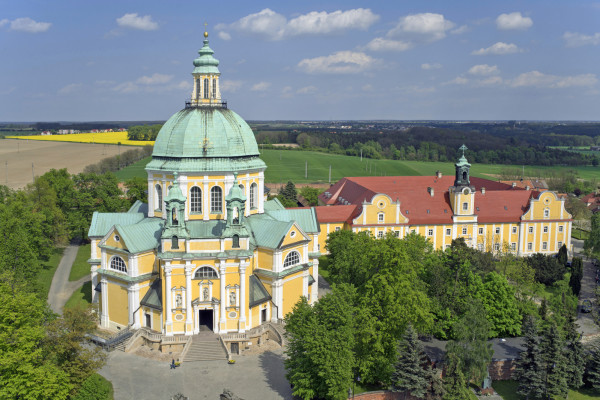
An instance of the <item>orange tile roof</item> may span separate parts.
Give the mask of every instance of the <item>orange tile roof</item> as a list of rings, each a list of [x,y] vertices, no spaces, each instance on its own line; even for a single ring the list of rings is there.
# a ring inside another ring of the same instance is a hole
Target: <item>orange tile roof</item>
[[[314,207],[317,215],[317,220],[321,223],[349,222],[359,214],[361,210],[361,207],[357,205],[338,205],[336,206],[320,206]]]

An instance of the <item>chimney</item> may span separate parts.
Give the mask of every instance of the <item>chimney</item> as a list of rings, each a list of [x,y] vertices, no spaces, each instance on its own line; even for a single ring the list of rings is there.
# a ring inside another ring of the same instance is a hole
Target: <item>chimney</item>
[[[516,182],[512,182],[512,188],[515,188],[516,186]]]
[[[442,178],[442,172],[438,170],[436,172],[436,176],[438,179]]]
[[[432,187],[428,187],[428,192],[432,198],[434,195],[434,189]]]
[[[484,194],[485,194],[486,188],[485,187],[481,187],[481,193]]]

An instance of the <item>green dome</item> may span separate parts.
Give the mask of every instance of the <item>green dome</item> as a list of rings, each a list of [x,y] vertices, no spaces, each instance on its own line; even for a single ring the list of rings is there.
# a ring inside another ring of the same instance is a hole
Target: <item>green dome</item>
[[[201,55],[195,59],[193,63],[195,67],[193,74],[219,74],[218,65],[219,65],[219,61],[213,57],[214,52],[208,45],[208,39],[205,38],[203,47],[197,52]]]
[[[157,136],[152,155],[152,160],[145,169],[152,170],[191,171],[242,171],[250,169],[266,168],[264,162],[260,160],[258,147],[253,132],[246,122],[236,113],[228,109],[220,107],[190,107],[182,110],[172,116],[163,126]]]

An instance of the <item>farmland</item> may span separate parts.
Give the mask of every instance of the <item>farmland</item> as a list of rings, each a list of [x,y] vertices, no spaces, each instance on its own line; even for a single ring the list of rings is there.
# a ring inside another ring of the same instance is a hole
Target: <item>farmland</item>
[[[7,138],[45,141],[60,142],[68,142],[100,144],[117,144],[137,146],[154,145],[154,141],[132,141],[127,139],[127,132],[108,132],[104,133],[84,133],[60,135],[49,135],[43,136],[39,135],[31,136],[7,136]]]
[[[266,182],[271,183],[285,182],[290,179],[296,183],[327,183],[329,179],[329,168],[331,164],[331,181],[334,182],[346,176],[432,175],[438,170],[447,175],[454,175],[454,164],[449,162],[433,162],[382,160],[372,160],[364,158],[338,155],[307,151],[273,150],[261,150],[261,157],[268,167],[265,173]],[[600,171],[599,167],[549,167],[525,166],[525,175],[537,177],[561,171],[573,170],[578,172],[579,176],[584,179],[597,178]],[[487,164],[473,164],[471,172],[474,177],[492,178],[500,174],[503,169],[510,168],[522,170],[522,166],[514,166]],[[122,180],[137,176],[146,177],[144,168],[151,158],[146,158],[116,173],[117,177]],[[305,179],[305,169],[308,163],[308,173]]]

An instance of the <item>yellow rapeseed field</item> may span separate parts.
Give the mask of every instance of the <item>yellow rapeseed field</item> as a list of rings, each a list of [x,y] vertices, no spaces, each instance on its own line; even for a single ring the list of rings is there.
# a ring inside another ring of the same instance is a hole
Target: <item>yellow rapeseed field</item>
[[[150,145],[154,145],[154,141],[133,141],[127,139],[127,132],[107,132],[105,133],[83,133],[59,135],[46,135],[44,136],[40,135],[30,136],[7,136],[7,138],[20,139],[51,141],[75,142],[82,143],[113,144],[118,144],[119,142],[123,145],[133,145],[137,146]]]

